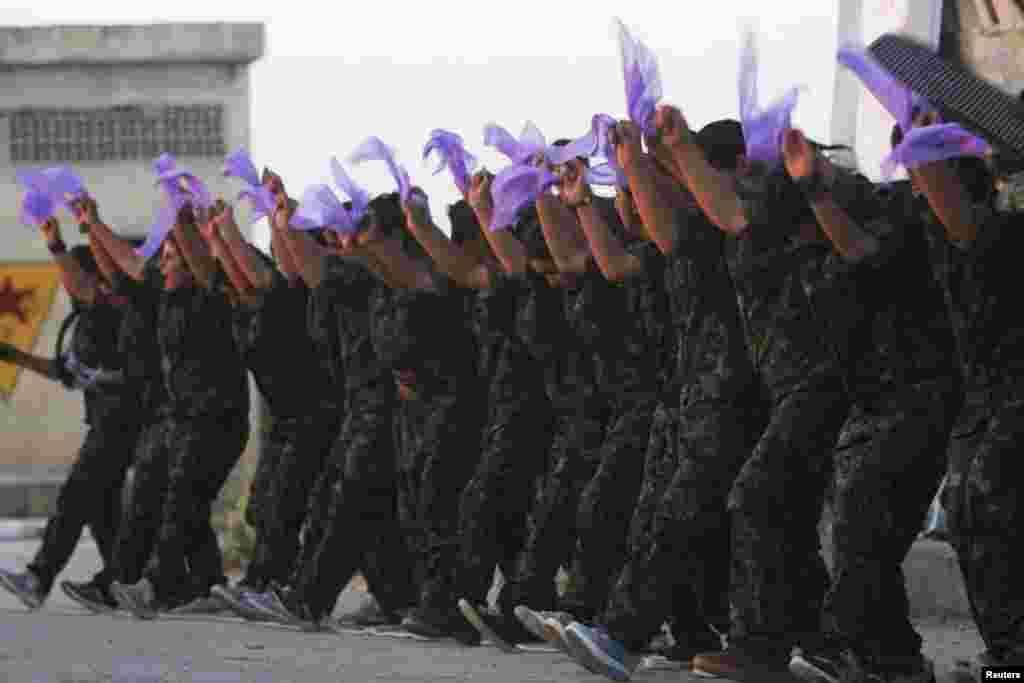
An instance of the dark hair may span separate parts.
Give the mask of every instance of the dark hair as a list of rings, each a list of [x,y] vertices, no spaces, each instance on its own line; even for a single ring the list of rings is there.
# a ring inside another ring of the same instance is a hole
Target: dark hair
[[[710,164],[718,169],[727,170],[736,170],[736,158],[746,152],[746,146],[741,124],[737,121],[732,119],[723,119],[706,124],[696,135],[696,142],[701,148]]]
[[[98,276],[102,276],[97,263],[91,250],[87,245],[77,245],[70,250],[70,254],[75,258],[81,268],[90,275]]]
[[[449,205],[447,211],[451,226],[451,239],[454,244],[460,245],[470,240],[483,237],[480,231],[480,227],[476,216],[466,200],[462,199],[453,204]]]
[[[369,207],[373,212],[384,235],[395,236],[404,233],[405,216],[401,206],[401,201],[398,192],[379,195],[369,202]]]
[[[542,226],[535,205],[531,203],[521,210],[516,223],[513,228],[514,234],[523,244],[529,257],[535,259],[550,259],[551,255],[544,237]]]

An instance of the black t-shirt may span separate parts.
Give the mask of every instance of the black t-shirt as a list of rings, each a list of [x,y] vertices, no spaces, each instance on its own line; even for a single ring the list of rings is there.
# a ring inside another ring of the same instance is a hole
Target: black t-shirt
[[[195,417],[228,414],[249,414],[249,397],[247,375],[233,333],[233,310],[226,298],[219,292],[206,290],[197,286],[185,286],[172,291],[159,291],[157,338],[160,352],[162,375],[168,399],[167,409],[171,414]]]
[[[600,378],[600,389],[611,397],[627,394],[658,393],[663,389],[666,377],[660,374],[665,367],[665,351],[671,347],[668,297],[665,287],[665,261],[652,243],[636,242],[626,245],[629,251],[640,258],[644,265],[640,272],[623,282],[615,283],[606,280],[595,265],[591,265],[584,277],[587,281],[578,316],[586,321],[584,327],[589,328],[588,340],[595,350],[604,371]]]
[[[167,400],[166,392],[161,374],[160,354],[156,331],[158,326],[156,289],[162,287],[162,276],[157,266],[156,259],[150,259],[143,270],[144,282],[138,282],[123,274],[116,274],[113,292],[127,303],[117,342],[118,356],[117,368],[124,372],[127,383],[135,386],[140,395],[137,413],[141,422],[152,420]]]
[[[69,349],[81,364],[93,369],[117,371],[122,367],[118,347],[122,327],[130,314],[131,302],[126,296],[113,295],[102,295],[91,305],[75,302],[78,313]],[[93,426],[136,423],[139,419],[141,385],[138,381],[96,384],[84,390],[85,422]]]
[[[748,385],[753,371],[747,351],[744,329],[733,280],[725,260],[726,236],[711,224],[699,210],[677,210],[677,239],[672,252],[665,257],[651,245],[635,253],[642,258],[644,270],[662,273],[669,310],[668,318],[673,338],[665,343],[664,364],[672,370],[668,378],[670,390],[676,394],[686,386],[698,383],[706,394],[722,398],[736,397]]]
[[[378,356],[373,344],[372,330],[373,318],[376,312],[387,305],[388,290],[373,274],[359,264],[346,263],[329,266],[327,275],[320,286],[333,308],[344,388],[346,410],[371,408],[389,402],[394,398],[394,382],[391,370]]]
[[[781,391],[821,374],[845,374],[849,368],[851,355],[850,340],[855,328],[863,322],[865,312],[856,289],[855,266],[843,260],[821,232],[811,241],[799,234],[802,223],[817,226],[805,200],[783,173],[742,178],[737,184],[738,193],[747,206],[749,225],[742,236],[727,240],[727,258],[746,325],[751,352],[770,389]],[[864,179],[843,175],[832,189],[832,196],[858,223],[881,214],[873,186]]]
[[[560,344],[564,343],[565,321],[564,301],[558,289],[549,286],[543,275],[529,270],[522,275],[494,274],[491,289],[478,292],[473,321],[480,348],[479,364],[481,376],[488,378],[492,403],[515,402],[544,394],[546,388],[545,367],[557,361]]]
[[[943,289],[935,275],[930,257],[932,249],[923,222],[904,197],[894,196],[887,199],[884,214],[860,225],[877,239],[879,247],[876,253],[858,263],[856,269],[857,288],[866,313],[864,324],[853,337],[851,376],[856,397],[869,402],[883,392],[907,384],[956,373],[956,354],[952,327],[945,302]]]
[[[236,306],[234,313],[234,335],[245,365],[251,373],[274,418],[299,417],[320,410],[326,384],[306,319],[310,296],[309,289],[301,282],[291,284],[275,269],[271,287],[259,293],[255,307]]]
[[[984,390],[1003,383],[1018,383],[1024,376],[1024,333],[1016,300],[1008,292],[1019,271],[1018,257],[1024,247],[1024,213],[998,213],[987,205],[976,205],[974,209],[974,219],[979,229],[977,238],[969,245],[957,245],[948,241],[944,229],[930,211],[924,211],[928,234],[933,246],[933,263],[937,277],[944,287],[950,316],[956,336],[961,370],[965,380],[965,389],[971,391]]]

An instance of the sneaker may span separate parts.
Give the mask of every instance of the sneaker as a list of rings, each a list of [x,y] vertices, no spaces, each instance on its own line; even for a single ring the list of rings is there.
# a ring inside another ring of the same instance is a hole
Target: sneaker
[[[840,683],[843,659],[840,653],[827,651],[802,650],[798,648],[793,654],[789,663],[789,669],[792,674],[806,683]]]
[[[361,628],[372,628],[401,625],[403,618],[398,612],[383,611],[375,600],[369,600],[356,610],[338,617],[336,621],[341,626],[353,626]]]
[[[573,620],[570,614],[546,611],[534,611],[525,606],[521,605],[514,608],[514,614],[528,631],[536,637],[553,645],[560,650],[568,654],[567,648],[562,638],[562,630],[547,626],[547,621],[551,620],[561,625],[560,618],[567,619],[566,623],[571,623]]]
[[[140,619],[155,619],[158,613],[155,591],[149,579],[144,578],[134,584],[122,584],[116,581],[111,584],[111,592],[120,606]]]
[[[238,586],[215,585],[211,589],[211,594],[223,601],[231,611],[243,618],[253,621],[265,621],[269,618],[264,612],[254,606],[251,602],[251,596],[260,594],[254,591],[250,591]]]
[[[694,674],[707,677],[720,677],[742,682],[748,680],[762,679],[767,675],[782,673],[790,675],[785,658],[780,659],[755,655],[734,646],[715,652],[705,652],[695,655],[692,660],[692,670]]]
[[[570,646],[570,656],[587,670],[615,681],[628,681],[642,660],[640,656],[627,651],[622,643],[612,639],[602,627],[589,627],[574,621],[565,630],[565,640]]]
[[[511,619],[504,614],[484,608],[475,607],[465,600],[460,600],[458,604],[460,611],[469,623],[480,632],[482,638],[491,642],[504,652],[513,653],[518,652],[517,644],[535,642],[542,639],[535,637],[519,623],[518,619]]]
[[[31,610],[38,610],[46,600],[47,594],[42,590],[39,579],[30,569],[22,573],[17,573],[4,570],[0,570],[0,585],[10,592]]]
[[[274,586],[262,593],[248,593],[247,598],[247,604],[259,611],[269,620],[286,625],[298,627],[305,632],[321,632],[323,628],[319,621],[312,618],[307,609],[298,606],[290,608],[289,590]]]
[[[108,614],[118,610],[118,604],[109,591],[91,582],[83,582],[61,581],[60,586],[65,595],[92,612]]]
[[[169,614],[182,615],[218,615],[232,611],[226,601],[215,595],[211,592],[211,594],[206,596],[199,596],[184,604],[169,610]]]
[[[469,625],[459,612],[430,608],[416,607],[401,622],[402,628],[412,634],[431,639],[453,638],[462,644],[470,646],[480,645],[481,637],[479,631]]]

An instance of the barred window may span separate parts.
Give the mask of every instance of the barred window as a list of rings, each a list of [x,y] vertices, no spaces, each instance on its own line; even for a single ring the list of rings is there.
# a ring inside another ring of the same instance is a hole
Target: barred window
[[[83,110],[61,109],[26,109],[11,111],[8,116],[10,129],[10,155],[13,162],[97,162],[127,160],[149,160],[165,152],[184,157],[216,157],[225,155],[223,112],[221,105],[194,105],[190,106],[168,106],[156,108],[129,107]]]

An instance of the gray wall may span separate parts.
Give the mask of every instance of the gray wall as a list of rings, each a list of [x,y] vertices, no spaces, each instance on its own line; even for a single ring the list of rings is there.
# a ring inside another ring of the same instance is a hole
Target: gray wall
[[[88,109],[127,105],[145,106],[219,104],[223,107],[225,143],[228,152],[249,146],[250,112],[248,63],[263,55],[263,26],[258,24],[235,25],[166,25],[135,27],[90,27],[0,28],[0,230],[0,262],[48,262],[49,255],[35,230],[17,223],[21,191],[15,180],[15,168],[10,157],[8,111],[26,107]],[[23,371],[9,403],[0,403],[0,466],[66,465],[73,459],[84,433],[81,396]],[[140,161],[72,164],[99,203],[102,217],[117,232],[141,236],[149,227],[160,201],[149,158]],[[239,190],[238,181],[222,178],[222,158],[180,157],[178,163],[202,177],[213,193],[232,200]],[[60,289],[35,347],[36,354],[51,355],[58,327],[70,308],[66,294]],[[70,245],[81,242],[77,228],[62,214],[65,241]],[[252,457],[256,442],[256,404],[254,399],[253,430],[248,457]],[[17,164],[37,169],[53,164]]]

